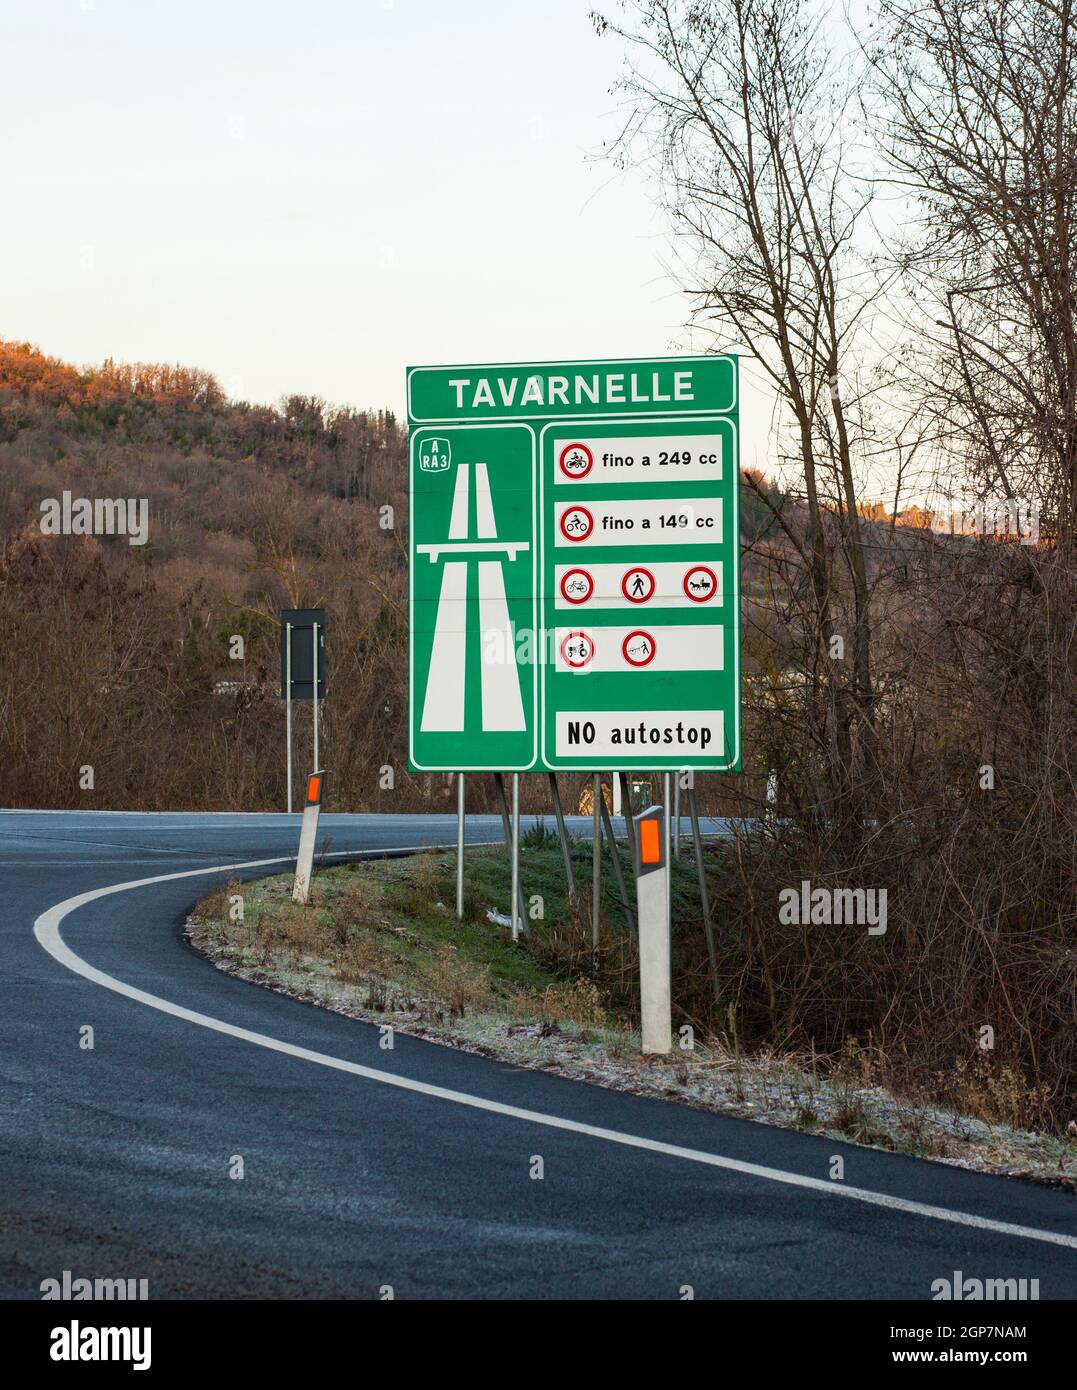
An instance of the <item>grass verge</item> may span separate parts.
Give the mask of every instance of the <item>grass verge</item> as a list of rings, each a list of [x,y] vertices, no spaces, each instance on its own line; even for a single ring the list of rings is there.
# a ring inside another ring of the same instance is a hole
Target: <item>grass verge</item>
[[[426,1038],[616,1088],[976,1169],[1077,1186],[1077,1142],[902,1099],[876,1084],[854,1044],[838,1059],[741,1052],[733,1028],[721,1039],[693,1037],[690,1024],[676,1023],[675,1052],[668,1058],[642,1057],[635,1023],[636,949],[605,854],[606,901],[612,905],[599,955],[592,954],[586,905],[573,911],[557,838],[532,834],[522,854],[529,932],[514,945],[507,930],[510,884],[507,854],[496,848],[469,849],[464,921],[455,917],[455,854],[442,852],[321,869],[306,907],[291,903],[291,874],[222,887],[201,901],[188,920],[190,942],[220,968],[299,999]],[[573,846],[574,871],[582,899],[590,901],[590,845]],[[675,867],[674,900],[691,893],[692,873],[681,865]]]

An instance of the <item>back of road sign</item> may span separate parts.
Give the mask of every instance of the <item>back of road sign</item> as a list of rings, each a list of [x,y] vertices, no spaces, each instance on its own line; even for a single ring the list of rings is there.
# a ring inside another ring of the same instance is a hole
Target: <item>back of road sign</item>
[[[326,694],[326,609],[281,610],[280,619],[280,693],[282,700],[287,697],[287,675],[289,667],[286,640],[289,629],[291,637],[291,694],[293,700],[314,700],[314,627],[318,628],[318,699],[324,699]]]
[[[736,769],[740,762],[739,659],[739,464],[737,359],[731,355],[628,360],[410,368],[408,372],[410,543],[409,758],[412,770],[526,770],[606,767]]]

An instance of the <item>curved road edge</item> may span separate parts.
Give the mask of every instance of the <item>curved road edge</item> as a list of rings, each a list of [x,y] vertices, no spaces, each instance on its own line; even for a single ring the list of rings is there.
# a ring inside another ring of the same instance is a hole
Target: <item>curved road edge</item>
[[[109,896],[166,882],[291,863],[295,857],[286,855],[241,862],[231,862],[121,882],[80,893],[51,906],[35,919],[33,931],[38,944],[64,968],[103,988],[183,1021],[301,1060],[435,1099],[593,1138],[600,1141],[651,1152],[917,1216],[1077,1250],[1077,1236],[995,1220],[989,1218],[773,1168],[523,1108],[399,1075],[302,1047],[182,1006],[140,989],[99,970],[77,954],[63,939],[61,928],[65,918],[87,904]],[[345,858],[380,857],[411,852],[414,846],[368,852],[342,851],[325,857]]]

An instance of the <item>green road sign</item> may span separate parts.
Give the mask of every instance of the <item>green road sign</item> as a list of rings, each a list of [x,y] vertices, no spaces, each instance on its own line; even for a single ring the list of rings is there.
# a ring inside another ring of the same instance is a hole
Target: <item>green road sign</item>
[[[637,360],[410,368],[408,375],[410,442],[410,608],[409,757],[412,770],[737,769],[740,763],[739,659],[739,468],[737,358],[709,356]]]

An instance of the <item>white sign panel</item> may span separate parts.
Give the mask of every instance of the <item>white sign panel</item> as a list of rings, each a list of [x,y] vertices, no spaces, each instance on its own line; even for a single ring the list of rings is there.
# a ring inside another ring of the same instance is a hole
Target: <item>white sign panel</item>
[[[600,626],[556,629],[554,646],[556,670],[579,674],[640,671],[652,672],[722,670],[724,632],[721,625],[697,626],[641,625],[634,627]]]
[[[611,760],[613,766],[636,766],[648,756],[683,756],[686,765],[690,765],[693,756],[709,756],[724,743],[724,718],[722,709],[681,711],[563,711],[556,712],[556,751],[558,756],[573,757],[592,755],[600,762]]]
[[[722,540],[722,498],[661,498],[602,501],[590,500],[586,503],[558,502],[555,506],[555,545],[559,548],[582,549],[594,546],[624,545],[635,542],[646,546],[699,544],[713,546]]]
[[[717,608],[722,606],[722,562],[660,561],[647,564],[619,563],[590,563],[585,561],[576,565],[560,564],[555,567],[555,608],[568,612],[588,609]]]
[[[691,436],[589,437],[556,444],[555,484],[569,486],[577,482],[622,484],[627,483],[704,482],[721,481],[723,465],[723,437],[716,434]]]

